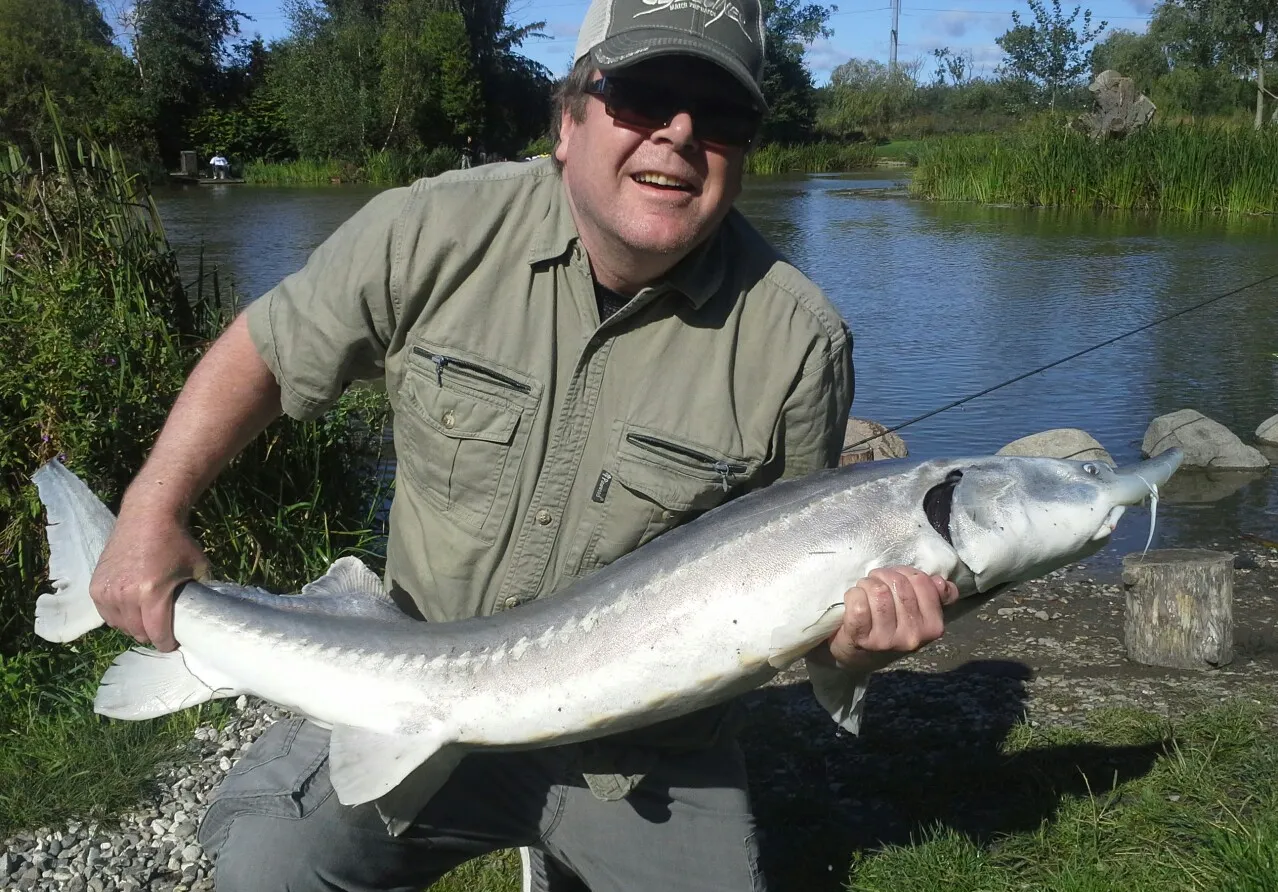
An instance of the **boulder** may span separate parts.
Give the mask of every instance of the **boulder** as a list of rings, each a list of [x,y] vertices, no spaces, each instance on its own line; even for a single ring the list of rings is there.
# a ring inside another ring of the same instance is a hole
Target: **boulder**
[[[1223,425],[1192,409],[1183,409],[1155,419],[1149,426],[1142,442],[1142,454],[1152,457],[1174,446],[1180,447],[1184,452],[1183,467],[1197,467],[1219,469],[1261,469],[1269,467],[1269,461],[1259,450],[1245,444]]]
[[[1262,423],[1257,429],[1255,433],[1256,439],[1262,444],[1270,446],[1278,446],[1278,415],[1274,415]]]
[[[1045,431],[1014,440],[998,450],[997,455],[1049,457],[1081,461],[1096,460],[1114,466],[1114,460],[1101,444],[1084,430],[1073,428],[1064,428]]]
[[[1134,82],[1131,78],[1121,76],[1116,70],[1106,70],[1097,75],[1089,87],[1098,107],[1094,111],[1081,115],[1070,124],[1073,128],[1090,134],[1093,139],[1110,138],[1123,138],[1145,127],[1155,115],[1156,107],[1146,96],[1137,93]]]
[[[845,451],[841,460],[841,465],[861,461],[900,458],[908,457],[908,449],[903,439],[895,433],[888,432],[886,427],[874,421],[854,418],[849,418],[845,429],[844,446]],[[846,451],[855,444],[861,444],[850,451]]]

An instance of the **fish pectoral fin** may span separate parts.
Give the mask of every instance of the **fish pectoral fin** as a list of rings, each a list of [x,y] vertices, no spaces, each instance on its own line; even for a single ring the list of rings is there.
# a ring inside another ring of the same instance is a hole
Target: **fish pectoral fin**
[[[235,689],[213,685],[191,673],[181,649],[167,653],[143,648],[134,648],[119,655],[103,675],[94,700],[95,713],[118,719],[137,720],[159,717],[218,698],[236,696],[241,692]]]
[[[465,754],[467,749],[456,745],[447,745],[439,750],[424,763],[415,769],[400,783],[376,801],[377,810],[392,836],[398,836],[411,826],[417,815],[446,782]]]
[[[827,710],[838,726],[853,734],[858,734],[864,705],[864,700],[869,681],[869,675],[819,663],[809,658],[806,665],[813,692],[818,702]]]
[[[798,621],[774,629],[771,638],[768,661],[770,666],[779,670],[783,670],[837,630],[842,620],[845,604],[841,601],[832,605],[814,621]]]
[[[459,754],[454,760],[451,749],[441,735],[432,734],[400,735],[341,725],[332,728],[329,764],[331,782],[340,802],[346,805],[355,805],[378,799],[390,793],[416,769],[429,765],[442,772],[442,777],[431,793],[441,785],[461,758]]]

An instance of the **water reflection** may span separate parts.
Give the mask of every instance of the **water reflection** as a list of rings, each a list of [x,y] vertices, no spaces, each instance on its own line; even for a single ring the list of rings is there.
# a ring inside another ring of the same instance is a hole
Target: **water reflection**
[[[866,196],[860,189],[898,187],[904,178],[894,172],[847,176],[782,176],[750,180],[738,206],[784,253],[827,291],[855,333],[857,376],[856,414],[891,426],[1278,271],[1278,220],[1272,218],[1181,217],[993,207]],[[1156,415],[1193,407],[1250,442],[1257,426],[1278,410],[1278,284],[1277,279],[1127,338],[902,430],[914,457],[988,453],[1019,437],[1056,427],[1079,427],[1097,437],[1121,465],[1138,459],[1145,428]],[[313,248],[379,190],[367,188],[198,187],[160,196],[161,212],[190,278],[199,248],[231,274],[242,298],[253,298],[302,265]],[[1226,542],[1243,531],[1278,540],[1278,501],[1273,474],[1265,472],[1214,502],[1193,501],[1161,507],[1157,545]],[[1145,546],[1143,509],[1121,526],[1112,556]]]

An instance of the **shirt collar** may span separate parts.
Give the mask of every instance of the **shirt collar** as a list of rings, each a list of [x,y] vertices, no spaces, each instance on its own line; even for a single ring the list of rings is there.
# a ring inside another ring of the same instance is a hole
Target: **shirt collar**
[[[661,292],[674,289],[684,296],[699,310],[719,289],[725,277],[724,230],[729,223],[725,220],[713,235],[670,270],[664,278],[650,286]],[[579,237],[560,178],[555,174],[560,191],[559,200],[551,202],[548,212],[538,226],[531,241],[528,257],[530,266],[562,258]]]

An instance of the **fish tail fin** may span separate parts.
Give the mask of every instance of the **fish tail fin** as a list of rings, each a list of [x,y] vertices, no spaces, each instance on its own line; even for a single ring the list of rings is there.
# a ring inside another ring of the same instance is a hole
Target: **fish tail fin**
[[[69,642],[104,623],[89,593],[89,584],[99,558],[114,525],[115,518],[107,508],[79,478],[55,459],[38,468],[32,478],[48,516],[47,534],[50,550],[49,575],[55,591],[41,595],[37,600],[34,632],[46,641]]]
[[[99,714],[118,719],[135,720],[154,718],[176,712],[213,699],[238,695],[238,690],[214,686],[192,673],[181,650],[165,653],[145,648],[134,648],[119,655],[103,675],[94,702],[94,710]]]

